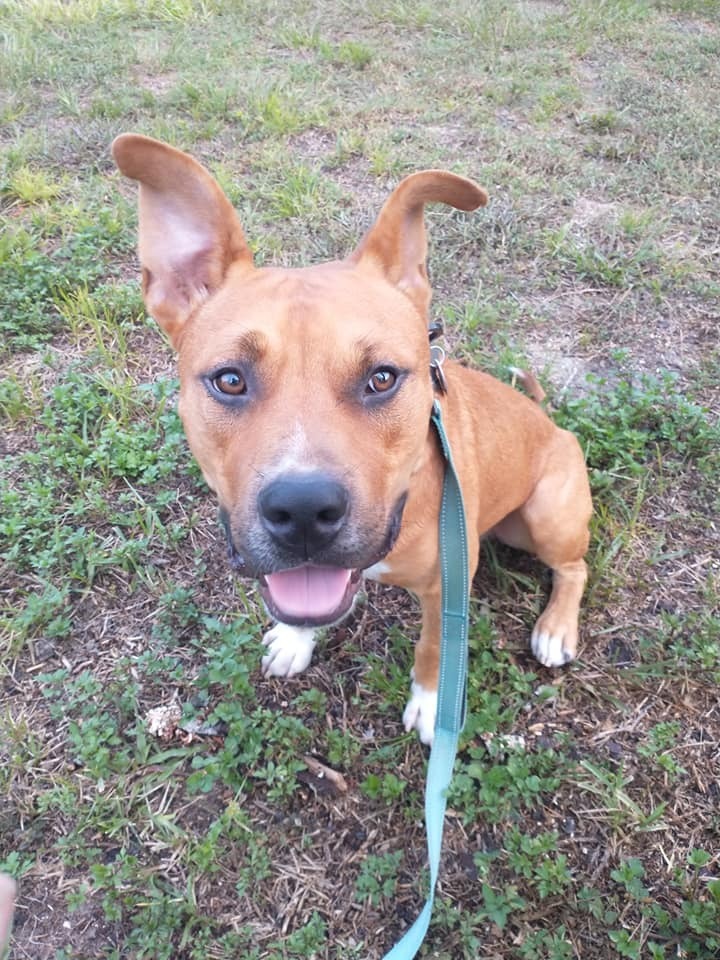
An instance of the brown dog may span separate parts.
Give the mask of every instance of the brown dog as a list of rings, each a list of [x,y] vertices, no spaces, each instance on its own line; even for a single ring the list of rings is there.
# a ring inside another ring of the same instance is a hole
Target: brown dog
[[[441,595],[438,555],[438,516],[444,465],[429,421],[435,393],[431,378],[427,314],[431,291],[426,274],[425,203],[437,200],[468,212],[487,202],[486,192],[467,179],[439,170],[409,175],[392,193],[369,232],[348,259],[297,269],[255,267],[237,215],[213,178],[195,160],[163,143],[127,133],[113,143],[113,157],[124,175],[139,181],[139,246],[145,303],[178,352],[181,389],[179,407],[190,446],[220,504],[233,560],[240,572],[258,578],[264,602],[278,623],[265,635],[264,673],[290,677],[309,666],[317,627],[337,622],[349,612],[364,575],[412,590],[422,605],[422,632],[416,647],[410,700],[404,714],[406,729],[416,728],[423,742],[432,741],[436,709]],[[558,666],[575,657],[591,503],[583,456],[574,436],[554,426],[537,404],[493,378],[449,362],[443,367],[448,391],[439,398],[467,509],[470,572],[477,567],[480,537],[491,532],[508,544],[533,552],[554,570],[552,596],[531,635],[532,650],[543,665]]]

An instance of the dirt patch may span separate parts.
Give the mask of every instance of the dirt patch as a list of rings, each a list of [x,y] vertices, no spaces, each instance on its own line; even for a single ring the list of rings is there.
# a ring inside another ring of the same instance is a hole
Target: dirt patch
[[[155,96],[162,97],[166,95],[178,86],[181,81],[180,75],[175,70],[163,73],[141,74],[136,75],[136,82],[141,88],[150,92]]]
[[[92,897],[69,914],[67,908],[66,893],[77,889],[78,881],[64,876],[54,878],[46,876],[41,880],[27,881],[21,885],[19,901],[14,930],[13,956],[19,960],[52,960],[62,948],[70,949],[79,956],[98,957],[109,947],[119,942],[117,927],[103,919],[96,902]]]

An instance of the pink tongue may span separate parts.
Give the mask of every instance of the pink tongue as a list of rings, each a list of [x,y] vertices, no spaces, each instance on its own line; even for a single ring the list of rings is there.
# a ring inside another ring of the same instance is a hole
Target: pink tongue
[[[352,572],[348,569],[308,565],[276,573],[266,575],[266,581],[271,597],[279,612],[296,617],[319,618],[333,614],[341,604]]]

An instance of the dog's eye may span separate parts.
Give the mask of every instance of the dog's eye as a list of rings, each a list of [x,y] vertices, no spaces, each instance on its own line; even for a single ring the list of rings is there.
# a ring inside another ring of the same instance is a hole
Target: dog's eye
[[[225,370],[217,374],[212,380],[213,387],[220,393],[230,396],[240,396],[246,393],[247,389],[247,385],[242,375],[237,370]]]
[[[383,368],[376,371],[367,383],[366,390],[366,394],[381,394],[389,392],[395,385],[397,381],[397,376],[395,372],[387,368]]]

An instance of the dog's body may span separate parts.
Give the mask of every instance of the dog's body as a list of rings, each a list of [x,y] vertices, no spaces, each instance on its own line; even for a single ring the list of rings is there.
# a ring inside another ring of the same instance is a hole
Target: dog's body
[[[392,194],[366,237],[349,259],[300,269],[255,268],[237,217],[215,181],[190,157],[149,138],[124,134],[112,149],[121,171],[140,182],[140,254],[145,302],[178,351],[181,388],[180,411],[190,445],[207,481],[218,496],[234,562],[241,572],[258,578],[267,607],[278,622],[265,636],[264,672],[288,677],[308,667],[316,628],[339,620],[350,610],[363,573],[414,592],[422,604],[422,632],[416,648],[411,697],[403,719],[429,744],[434,728],[440,635],[440,575],[438,557],[438,518],[444,465],[429,420],[434,397],[426,316],[431,293],[425,270],[424,203],[438,200],[467,211],[487,202],[484,192],[468,180],[436,170],[407,177]],[[466,505],[470,573],[477,567],[480,536],[492,532],[508,544],[533,552],[554,570],[553,595],[531,634],[533,651],[546,666],[562,665],[575,657],[579,606],[586,577],[585,563],[591,502],[583,456],[574,436],[555,427],[536,403],[491,377],[448,361],[443,368],[448,392],[438,397]]]

